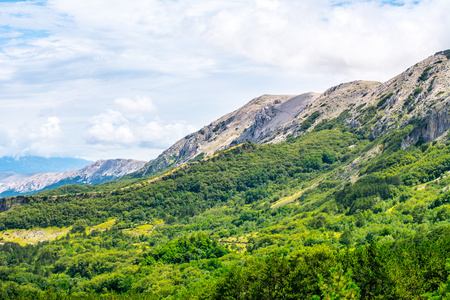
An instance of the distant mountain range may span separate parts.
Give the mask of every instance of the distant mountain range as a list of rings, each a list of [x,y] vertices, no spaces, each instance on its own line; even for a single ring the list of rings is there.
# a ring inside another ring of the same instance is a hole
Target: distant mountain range
[[[59,187],[70,184],[78,184],[80,185],[101,183],[106,181],[115,179],[136,171],[142,168],[147,162],[128,159],[113,159],[109,160],[99,160],[81,169],[63,172],[51,173],[40,173],[24,178],[24,174],[11,175],[13,179],[7,180],[7,178],[3,178],[3,183],[0,183],[0,197],[28,194]]]

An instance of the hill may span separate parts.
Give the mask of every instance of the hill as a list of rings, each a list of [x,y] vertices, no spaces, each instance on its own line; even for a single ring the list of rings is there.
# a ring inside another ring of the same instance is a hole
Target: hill
[[[300,96],[301,101],[292,96],[265,96],[249,103],[253,116],[265,110],[257,107],[259,101],[272,107],[273,117],[249,122],[239,135],[232,136],[229,125],[217,128],[216,122],[208,129],[230,133],[223,136],[223,149],[193,160],[176,168],[177,151],[168,165],[174,168],[163,174],[116,188],[109,187],[95,192],[75,190],[71,192],[1,198],[0,236],[3,240],[0,246],[0,295],[5,298],[30,299],[99,299],[103,297],[117,299],[446,299],[450,288],[450,148],[448,118],[450,51],[445,51],[432,56],[385,83],[356,81],[331,88],[321,95]],[[297,106],[297,112],[284,119],[279,113],[283,104]],[[236,122],[245,115],[239,110],[221,119]],[[204,140],[198,143],[199,148],[213,143]],[[250,139],[241,143],[240,136]]]

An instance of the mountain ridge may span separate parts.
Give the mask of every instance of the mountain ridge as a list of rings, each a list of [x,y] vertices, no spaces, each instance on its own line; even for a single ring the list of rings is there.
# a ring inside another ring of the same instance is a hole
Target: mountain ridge
[[[252,100],[239,109],[225,115],[200,129],[200,130],[181,139],[167,149],[159,156],[155,159],[149,162],[143,169],[138,171],[135,175],[136,177],[150,175],[174,166],[178,166],[191,160],[200,155],[202,157],[211,155],[230,146],[247,129],[254,124],[254,118],[260,111],[273,109],[273,107],[291,100],[302,99],[305,103],[296,109],[301,110],[319,94],[314,93],[307,93],[302,96],[288,95],[263,95]]]
[[[435,140],[450,128],[450,120],[447,107],[450,102],[450,75],[449,50],[437,52],[384,83],[360,80],[340,84],[330,88],[321,94],[312,92],[299,95],[265,95],[255,98],[242,107],[214,121],[208,125],[176,142],[155,159],[147,163],[145,167],[134,174],[135,177],[152,175],[169,168],[181,165],[189,161],[211,155],[215,152],[246,141],[251,141],[257,144],[284,142],[289,136],[296,136],[338,117],[342,117],[346,125],[364,133],[372,139],[386,133],[395,128],[401,128],[416,120],[421,120],[422,124],[406,138],[402,145],[406,147],[416,142],[421,138],[427,142]]]

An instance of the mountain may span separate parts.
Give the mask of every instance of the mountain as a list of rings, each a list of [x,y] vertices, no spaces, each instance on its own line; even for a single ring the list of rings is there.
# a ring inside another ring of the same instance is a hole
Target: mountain
[[[68,187],[31,195],[0,198],[0,298],[11,299],[366,299],[447,299],[450,291],[450,124],[449,120],[450,66],[450,51],[442,51],[420,62],[387,82],[355,81],[333,87],[321,94],[305,94],[298,96],[263,96],[180,141],[139,172],[160,172],[161,168],[174,167],[161,175],[148,178],[121,179],[107,184],[96,185],[95,190],[82,187]]]
[[[87,184],[95,184],[118,178],[138,170],[144,166],[145,162],[127,159],[114,159],[110,160],[99,160],[81,169],[56,173],[41,173],[13,182],[0,183],[0,196],[4,197],[22,194],[28,194],[37,192],[43,190],[51,189],[65,185],[72,184],[86,185]]]
[[[26,156],[17,158],[5,156],[0,158],[0,173],[12,172],[15,173],[40,173],[63,172],[82,168],[93,162],[86,160],[77,158],[59,157],[52,157],[48,158],[35,156]]]
[[[157,158],[151,161],[133,176],[142,176],[154,174],[167,168],[179,166],[189,161],[209,156],[216,152],[246,141],[251,141],[257,144],[276,143],[284,141],[290,136],[296,136],[314,129],[317,124],[325,125],[327,121],[340,116],[347,126],[354,128],[368,137],[373,139],[394,129],[401,128],[414,121],[420,122],[419,126],[404,140],[403,148],[422,139],[426,142],[432,141],[439,137],[450,128],[450,119],[447,114],[450,100],[449,63],[450,51],[446,50],[438,53],[416,64],[397,76],[384,83],[369,81],[357,81],[346,83],[330,88],[321,94],[309,93],[296,96],[280,95],[264,95],[254,99],[241,108],[215,121],[196,132],[185,137],[166,150]]]
[[[317,98],[321,94],[313,93],[298,95],[264,95],[254,99],[241,108],[220,118],[196,132],[185,137],[166,150],[158,157],[150,162],[141,170],[133,175],[138,176],[150,175],[166,169],[172,167],[181,165],[193,159],[198,159],[212,155],[217,151],[225,149],[247,138],[259,142],[268,137],[283,124],[293,119]]]

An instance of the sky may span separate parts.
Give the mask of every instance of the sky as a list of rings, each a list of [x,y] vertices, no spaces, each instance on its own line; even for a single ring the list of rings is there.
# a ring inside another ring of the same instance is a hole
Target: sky
[[[91,160],[117,158],[151,160],[182,137],[199,129],[225,114],[235,110],[262,94],[300,94],[312,91],[321,92],[339,83],[357,80],[374,80],[384,82],[438,51],[450,49],[450,0],[401,1],[363,0],[150,0],[50,0],[0,1],[0,156],[80,157]]]

